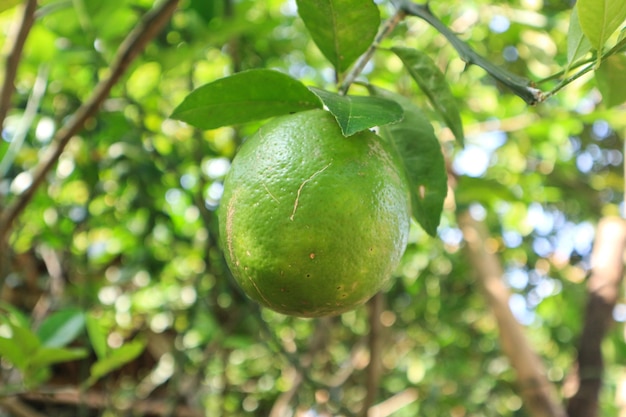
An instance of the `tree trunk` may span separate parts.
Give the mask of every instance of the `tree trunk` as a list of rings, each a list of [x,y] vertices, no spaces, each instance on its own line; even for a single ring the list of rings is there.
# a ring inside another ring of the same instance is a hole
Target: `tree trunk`
[[[576,388],[576,392],[570,400],[567,408],[570,417],[597,417],[599,413],[599,393],[601,388],[604,365],[601,348],[601,342],[613,321],[612,314],[619,292],[623,276],[624,268],[623,259],[626,241],[626,226],[622,218],[608,217],[601,220],[598,225],[596,239],[591,257],[592,267],[592,273],[587,284],[588,297],[583,327],[578,347],[577,363],[575,367],[574,384]]]

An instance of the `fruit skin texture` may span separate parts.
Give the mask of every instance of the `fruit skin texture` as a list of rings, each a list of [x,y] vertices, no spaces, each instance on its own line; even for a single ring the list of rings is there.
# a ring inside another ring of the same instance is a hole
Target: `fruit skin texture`
[[[410,201],[408,184],[400,161],[392,145],[368,130],[345,138],[331,113],[321,110],[311,110],[273,119],[241,145],[224,182],[224,192],[219,210],[220,238],[227,262],[235,279],[247,295],[261,304],[280,313],[303,317],[314,317],[339,314],[352,309],[365,302],[381,289],[397,266],[406,246],[410,221]]]

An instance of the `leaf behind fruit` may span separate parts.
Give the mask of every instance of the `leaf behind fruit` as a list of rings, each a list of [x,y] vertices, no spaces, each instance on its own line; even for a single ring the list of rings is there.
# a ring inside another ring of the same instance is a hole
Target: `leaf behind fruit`
[[[429,121],[418,107],[407,98],[379,88],[369,87],[373,94],[392,99],[398,103],[404,110],[404,119],[397,123],[381,127],[381,134],[393,142],[404,164],[411,191],[412,213],[416,220],[429,235],[435,237],[443,209],[443,204],[447,194],[447,173],[443,155],[440,144]]]

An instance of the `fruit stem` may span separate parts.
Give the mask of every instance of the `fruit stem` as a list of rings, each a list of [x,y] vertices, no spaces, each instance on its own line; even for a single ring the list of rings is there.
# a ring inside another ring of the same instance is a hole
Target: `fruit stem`
[[[338,90],[339,94],[345,95],[351,85],[361,73],[371,58],[381,42],[397,25],[400,22],[405,18],[406,14],[404,10],[398,9],[393,16],[388,19],[380,29],[374,40],[364,54],[360,56],[360,57],[349,73],[347,74]]]

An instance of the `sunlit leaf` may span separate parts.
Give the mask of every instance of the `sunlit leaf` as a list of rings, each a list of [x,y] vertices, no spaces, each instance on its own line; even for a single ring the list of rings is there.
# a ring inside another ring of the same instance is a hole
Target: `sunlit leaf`
[[[370,45],[375,37],[380,21],[379,9],[371,0],[297,0],[298,12],[310,33],[313,40],[324,55],[333,65],[337,71],[342,72],[348,68]]]
[[[107,336],[100,322],[97,318],[92,315],[87,315],[85,322],[88,336],[92,347],[98,359],[102,359],[106,356],[109,349],[106,340]]]
[[[602,95],[603,100],[607,107],[612,107],[620,104],[626,102],[626,55],[614,55],[603,60],[601,65],[596,72],[596,79],[598,87]]]
[[[591,48],[591,44],[589,40],[582,31],[578,16],[577,8],[573,8],[570,19],[567,37],[567,66],[569,67],[578,59],[584,56]]]
[[[246,71],[215,81],[198,88],[189,94],[184,100],[174,111],[171,118],[183,121],[201,129],[211,129],[235,124],[239,124],[285,114],[321,107],[321,103],[315,94],[298,81],[278,71],[261,69]]]
[[[405,97],[377,88],[370,88],[377,95],[392,99],[400,104],[404,111],[404,117],[402,121],[381,127],[381,134],[393,142],[404,163],[411,190],[412,211],[415,218],[425,231],[432,236],[436,235],[441,216],[444,201],[447,194],[447,173],[440,144],[429,121],[418,107]]]
[[[12,323],[20,327],[28,327],[30,326],[28,317],[16,307],[6,302],[0,301],[0,323]]]
[[[22,2],[19,0],[3,0],[1,1],[0,2],[0,13],[13,7]]]
[[[348,136],[366,129],[399,121],[403,115],[403,110],[396,102],[379,97],[367,96],[343,96],[338,94],[315,88],[310,88],[324,103],[337,120],[344,135]]]
[[[462,123],[456,100],[452,94],[444,75],[429,56],[415,49],[403,48],[392,48],[393,51],[402,61],[412,77],[427,96],[432,105],[453,133],[457,141],[462,144],[464,140],[464,136]]]
[[[104,376],[130,362],[139,356],[144,350],[146,345],[144,341],[139,340],[135,340],[126,343],[117,349],[111,350],[105,358],[99,360],[90,367],[90,374],[87,385],[91,385]]]
[[[606,41],[620,26],[626,18],[626,1],[622,0],[578,0],[576,4],[581,29],[590,41],[593,48],[600,50],[604,45]]]
[[[4,358],[13,364],[16,368],[20,369],[24,369],[26,365],[27,361],[27,354],[23,348],[16,339],[0,337],[0,357]]]
[[[87,356],[87,350],[79,348],[74,348],[70,349],[66,348],[50,347],[42,347],[29,359],[28,363],[31,368],[36,369],[36,368],[46,366],[57,363],[72,361],[83,358]]]
[[[42,344],[48,347],[60,347],[65,346],[72,341],[84,330],[85,320],[83,312],[75,309],[57,311],[45,319],[42,323],[37,332]]]
[[[20,346],[25,355],[30,355],[34,353],[41,345],[41,344],[36,334],[32,332],[29,328],[17,326],[13,325],[15,326],[11,326],[12,335],[12,339]]]
[[[477,202],[489,206],[497,202],[505,201],[510,202],[520,200],[513,192],[510,187],[505,186],[495,180],[482,178],[475,178],[467,176],[460,176],[455,190],[455,200],[458,205],[468,205]]]

